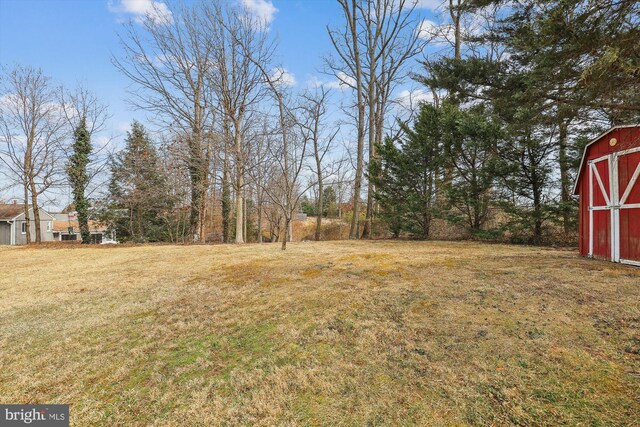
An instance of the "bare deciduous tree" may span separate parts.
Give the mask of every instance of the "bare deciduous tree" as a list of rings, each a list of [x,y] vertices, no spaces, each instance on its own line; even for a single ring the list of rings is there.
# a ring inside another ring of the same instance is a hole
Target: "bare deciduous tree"
[[[232,7],[223,8],[219,5],[212,5],[204,8],[208,31],[208,41],[213,55],[215,67],[210,76],[211,87],[216,94],[219,108],[227,125],[228,137],[233,139],[229,143],[235,167],[234,189],[236,194],[236,243],[244,243],[243,228],[244,223],[243,200],[243,193],[248,154],[247,145],[243,138],[245,123],[250,110],[264,95],[264,81],[261,70],[255,64],[267,67],[271,60],[272,45],[268,42],[267,35],[263,25],[246,11]]]
[[[349,239],[356,239],[359,235],[360,195],[362,186],[364,159],[365,114],[364,79],[361,54],[360,31],[358,18],[359,0],[338,0],[346,25],[335,29],[326,28],[332,44],[338,56],[337,59],[330,57],[326,60],[328,67],[340,82],[355,91],[357,114],[356,122],[357,142],[357,155],[354,182],[353,213],[349,235]]]
[[[126,33],[120,37],[124,54],[122,58],[112,57],[112,63],[135,84],[136,88],[130,92],[133,96],[130,101],[134,107],[144,109],[155,114],[155,121],[171,130],[176,130],[187,137],[182,139],[188,147],[186,159],[190,177],[191,195],[190,232],[194,240],[204,240],[204,222],[209,165],[211,158],[211,148],[205,136],[210,131],[214,121],[212,104],[209,74],[215,66],[212,50],[214,46],[210,41],[203,17],[204,4],[191,7],[183,5],[180,9],[172,11],[174,18],[160,21],[149,15],[142,23],[144,31],[140,32],[132,21],[126,25]]]
[[[367,146],[370,157],[375,157],[375,144],[382,141],[386,112],[392,91],[406,76],[404,68],[409,60],[421,51],[426,41],[419,39],[418,22],[413,15],[416,3],[414,0],[338,0],[341,6],[346,25],[341,29],[328,30],[337,58],[330,58],[326,61],[329,68],[340,81],[355,91],[358,114],[356,121],[357,136],[356,169],[354,184],[353,215],[350,232],[350,238],[360,238],[360,196],[362,185],[365,151],[365,132],[368,136]],[[366,218],[363,231],[363,237],[369,237],[371,233],[371,221],[373,213],[373,186],[369,185],[368,190]]]
[[[316,93],[307,93],[302,95],[304,102],[302,106],[303,116],[300,123],[302,130],[302,135],[305,140],[312,143],[314,164],[312,168],[315,176],[315,182],[317,186],[318,192],[316,199],[316,223],[315,240],[319,242],[321,235],[323,208],[324,180],[329,173],[329,168],[325,161],[325,158],[332,146],[335,138],[339,131],[339,127],[329,134],[326,133],[324,120],[327,114],[328,91],[322,87],[317,89]]]
[[[284,236],[282,240],[282,250],[286,250],[287,241],[291,238],[291,223],[300,199],[307,189],[300,189],[300,180],[307,155],[307,141],[300,135],[295,135],[295,127],[299,126],[299,121],[290,105],[291,101],[287,93],[287,86],[284,80],[284,72],[269,73],[260,58],[252,57],[252,50],[243,49],[244,56],[252,62],[260,72],[264,81],[270,89],[270,93],[276,103],[278,112],[278,142],[271,145],[270,149],[274,163],[279,167],[275,175],[281,179],[281,188],[276,193],[272,187],[265,187],[265,192],[272,202],[281,208],[284,218]],[[244,48],[245,44],[240,41],[240,45]],[[281,67],[275,69],[284,70]]]
[[[421,39],[417,30],[418,20],[413,16],[416,2],[411,0],[368,0],[362,8],[361,15],[366,31],[367,56],[365,60],[365,80],[367,91],[366,98],[368,102],[368,143],[369,159],[376,159],[375,145],[382,143],[385,130],[385,120],[392,93],[397,86],[405,81],[407,76],[406,67],[408,61],[423,50],[427,40]],[[368,184],[366,220],[363,232],[363,238],[372,237],[372,221],[374,209],[374,198],[375,186]]]
[[[40,211],[37,198],[51,187],[60,174],[59,144],[63,136],[63,121],[59,105],[56,101],[56,94],[49,78],[44,75],[40,69],[19,66],[6,74],[3,80],[5,80],[0,116],[0,135],[2,139],[0,147],[0,160],[6,168],[5,175],[15,183],[22,186],[24,198],[27,243],[31,243],[30,219],[34,220],[36,244],[41,242]],[[29,217],[29,201],[33,210],[33,218]]]

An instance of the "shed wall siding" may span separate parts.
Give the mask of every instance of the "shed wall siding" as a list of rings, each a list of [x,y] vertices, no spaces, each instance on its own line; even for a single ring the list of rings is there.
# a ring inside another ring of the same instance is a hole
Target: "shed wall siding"
[[[11,243],[11,224],[8,222],[1,222],[0,220],[0,245],[10,245]]]
[[[579,250],[581,255],[588,256],[592,244],[594,257],[608,259],[612,259],[612,231],[611,210],[594,210],[590,216],[589,207],[590,201],[589,162],[599,158],[630,149],[640,147],[640,127],[627,127],[614,130],[602,136],[599,140],[588,146],[580,173],[577,190],[580,195],[579,212]],[[617,168],[609,173],[609,161],[598,162],[596,165],[609,200],[619,200],[627,187],[631,176],[639,163],[640,153],[617,155],[618,162]],[[619,233],[620,249],[620,258],[635,261],[640,261],[640,209],[617,209],[620,213]],[[593,181],[593,195],[592,206],[607,206],[605,199],[594,176]],[[640,202],[640,184],[635,184],[627,199],[626,204],[636,203]],[[618,190],[617,194],[611,194],[610,176],[617,178]],[[593,243],[590,242],[590,226],[593,226]],[[614,137],[618,142],[612,147],[610,141]],[[593,216],[593,224],[589,223]]]

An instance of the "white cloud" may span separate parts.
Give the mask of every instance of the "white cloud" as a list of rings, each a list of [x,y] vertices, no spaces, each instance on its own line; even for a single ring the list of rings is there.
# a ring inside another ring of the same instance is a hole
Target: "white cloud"
[[[435,22],[425,18],[420,24],[418,30],[418,37],[429,40],[432,45],[454,44],[455,38],[455,28],[453,24],[447,23],[438,24]],[[474,36],[480,36],[483,32],[483,22],[481,18],[473,17],[470,19],[465,19],[461,28],[461,35],[463,40],[466,40]]]
[[[270,0],[241,0],[244,7],[256,17],[261,23],[265,25],[269,25],[273,20],[278,10],[273,4]]]
[[[442,8],[444,4],[444,0],[414,0],[415,2],[415,8],[418,9],[426,9],[434,11],[442,9]]]
[[[337,80],[324,83],[324,86],[334,89],[343,90],[355,86],[356,82],[355,78],[354,78],[343,72],[339,72],[337,75]]]
[[[286,70],[285,68],[281,67],[277,67],[272,73],[271,78],[281,85],[288,86],[293,86],[297,83],[294,75]]]
[[[120,0],[116,2],[112,0],[108,3],[108,7],[111,12],[119,14],[126,14],[133,15],[135,21],[142,24],[147,19],[158,25],[165,25],[173,22],[173,15],[167,4],[161,1],[149,0]]]
[[[449,24],[444,24],[440,25],[430,20],[426,19],[421,22],[419,29],[418,30],[418,37],[431,40],[431,44],[443,44],[452,43],[455,38],[455,30],[453,26]]]
[[[309,88],[318,88],[324,85],[324,82],[314,75],[309,75],[306,81],[306,86]]]
[[[434,99],[433,94],[422,89],[415,89],[411,90],[405,89],[398,93],[396,100],[401,106],[407,109],[412,110],[422,103],[432,103]]]

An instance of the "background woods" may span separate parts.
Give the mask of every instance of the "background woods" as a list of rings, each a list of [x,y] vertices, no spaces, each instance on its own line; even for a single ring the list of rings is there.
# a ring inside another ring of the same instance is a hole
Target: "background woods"
[[[83,84],[71,89],[60,87],[40,69],[28,66],[3,67],[0,109],[0,189],[20,200],[27,214],[27,239],[41,240],[40,209],[44,206],[76,213],[82,242],[89,243],[89,224],[94,220],[115,231],[120,241],[151,242],[249,242],[280,241],[284,250],[289,239],[363,239],[394,237],[502,240],[538,244],[575,242],[576,203],[570,193],[584,142],[609,126],[640,121],[639,5],[632,1],[553,1],[508,3],[488,0],[447,1],[436,4],[410,0],[338,0],[334,5],[335,19],[325,30],[327,45],[319,77],[301,85],[282,63],[277,33],[270,27],[271,21],[242,2],[209,2],[161,3],[120,27],[120,48],[110,60],[130,84],[127,101],[133,109],[147,113],[145,124],[134,120],[124,138],[104,137],[111,115],[108,107]]]

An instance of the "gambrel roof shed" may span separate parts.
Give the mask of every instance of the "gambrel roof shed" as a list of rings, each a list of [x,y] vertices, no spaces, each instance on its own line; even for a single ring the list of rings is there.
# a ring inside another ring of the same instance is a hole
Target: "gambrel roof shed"
[[[585,148],[573,193],[580,196],[579,219],[579,247],[581,255],[605,259],[640,266],[640,125],[615,126],[591,141]]]

